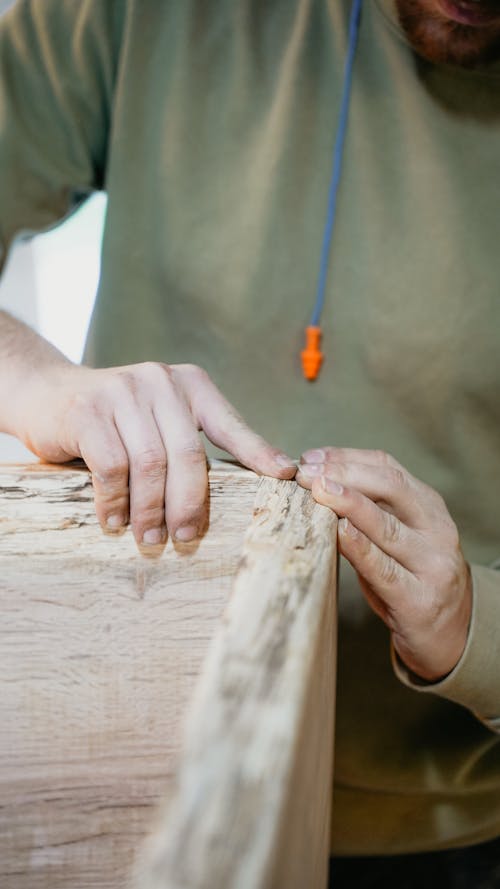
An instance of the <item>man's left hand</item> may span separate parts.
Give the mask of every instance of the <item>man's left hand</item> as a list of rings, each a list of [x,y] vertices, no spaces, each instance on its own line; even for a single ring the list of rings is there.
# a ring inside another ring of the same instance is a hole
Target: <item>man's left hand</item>
[[[362,589],[370,605],[390,629],[394,646],[400,658],[411,671],[426,681],[437,681],[451,672],[462,655],[467,638],[472,606],[472,583],[469,567],[462,553],[457,529],[441,496],[433,489],[413,476],[386,452],[327,447],[302,454],[297,480],[302,486],[311,488],[315,500],[333,509],[340,518],[338,529],[339,549],[357,572]]]

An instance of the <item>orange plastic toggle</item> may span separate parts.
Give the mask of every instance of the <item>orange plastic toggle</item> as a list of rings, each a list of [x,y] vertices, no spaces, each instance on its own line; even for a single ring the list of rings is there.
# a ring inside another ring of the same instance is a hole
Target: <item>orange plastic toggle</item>
[[[305,331],[306,335],[306,343],[305,348],[301,353],[302,366],[304,377],[308,380],[313,381],[317,378],[323,359],[323,354],[320,350],[320,344],[322,332],[320,327],[314,326],[308,326]]]

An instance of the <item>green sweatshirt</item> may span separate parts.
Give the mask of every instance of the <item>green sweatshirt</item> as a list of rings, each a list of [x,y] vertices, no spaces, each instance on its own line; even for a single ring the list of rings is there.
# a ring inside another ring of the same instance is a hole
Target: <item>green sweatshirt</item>
[[[74,196],[105,187],[109,196],[100,287],[86,357],[99,366],[151,360],[200,363],[253,425],[273,443],[298,455],[307,447],[331,444],[388,450],[414,474],[441,492],[460,530],[466,557],[473,563],[474,613],[467,647],[456,669],[439,684],[417,686],[399,665],[391,663],[387,630],[365,605],[352,572],[342,569],[333,849],[341,853],[382,853],[445,847],[490,838],[500,833],[500,708],[500,572],[493,570],[500,562],[500,251],[497,243],[500,200],[500,67],[472,73],[429,65],[415,58],[399,29],[391,0],[367,0],[362,20],[324,321],[325,368],[314,385],[303,381],[299,363],[302,335],[313,306],[345,52],[349,3],[342,0],[23,0],[0,24],[0,242],[4,255],[18,232],[48,228],[69,212]]]

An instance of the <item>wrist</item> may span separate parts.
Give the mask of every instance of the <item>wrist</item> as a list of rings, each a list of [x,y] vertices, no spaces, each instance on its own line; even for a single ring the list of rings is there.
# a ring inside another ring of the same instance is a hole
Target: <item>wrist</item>
[[[30,417],[44,411],[46,396],[45,380],[50,374],[63,368],[72,366],[68,359],[54,347],[21,321],[0,310],[0,431],[6,432],[24,440],[26,432],[30,425]]]
[[[65,412],[64,390],[67,386],[72,372],[79,369],[61,354],[57,352],[53,354],[45,354],[39,364],[34,363],[19,374],[18,384],[13,386],[17,396],[8,417],[9,432],[17,437],[31,450],[40,457],[51,460],[50,453],[47,449],[49,442],[55,439],[55,432],[60,428],[60,420]]]
[[[394,653],[404,669],[409,673],[412,682],[416,684],[433,684],[444,680],[455,670],[463,655],[469,635],[472,613],[472,577],[469,564],[464,562],[460,595],[454,598],[454,608],[445,625],[427,635],[426,644],[410,649],[404,639],[393,632],[392,639]]]

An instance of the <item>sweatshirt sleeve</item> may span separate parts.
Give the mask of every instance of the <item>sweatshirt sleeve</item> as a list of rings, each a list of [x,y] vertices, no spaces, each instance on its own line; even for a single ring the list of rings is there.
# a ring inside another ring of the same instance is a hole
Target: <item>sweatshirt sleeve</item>
[[[0,18],[0,266],[4,261],[12,241],[19,233],[45,230],[67,215],[72,207],[75,195],[88,193],[104,186],[114,84],[119,55],[120,21],[123,3],[115,0],[19,0],[16,4]]]
[[[473,606],[468,638],[463,654],[452,672],[439,682],[431,683],[420,680],[407,669],[392,647],[392,660],[395,673],[404,684],[419,692],[436,694],[462,705],[472,711],[477,718],[493,731],[500,733],[500,570],[471,565],[473,585]]]

